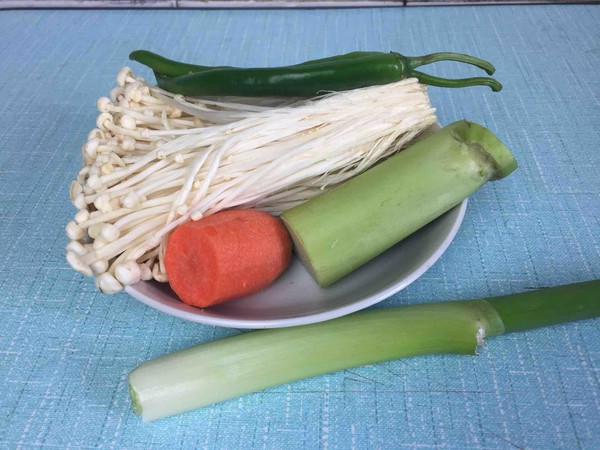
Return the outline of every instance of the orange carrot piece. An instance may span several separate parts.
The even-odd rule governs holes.
[[[292,251],[291,239],[285,227],[280,219],[258,210],[225,210],[193,222],[187,222],[176,228],[168,239],[164,262],[170,285],[183,302],[198,307],[206,307],[239,297],[252,294],[266,287],[282,274],[290,263]]]

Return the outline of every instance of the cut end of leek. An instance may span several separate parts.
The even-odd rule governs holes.
[[[129,392],[132,405],[132,409],[135,414],[139,415],[143,415],[142,412],[142,408],[141,404],[139,400],[139,397],[130,381],[129,384]]]
[[[480,159],[483,166],[486,162],[490,166],[489,180],[498,180],[507,176],[517,169],[518,163],[511,152],[500,140],[496,135],[486,128],[476,123],[464,120],[452,123],[452,137],[459,143],[465,145],[474,155],[476,159]]]

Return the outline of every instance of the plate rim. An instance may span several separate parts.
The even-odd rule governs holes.
[[[166,305],[149,297],[136,289],[134,285],[124,287],[126,293],[145,304],[159,311],[181,319],[198,323],[229,328],[250,329],[283,328],[321,322],[337,318],[362,310],[387,299],[391,296],[407,287],[418,279],[438,261],[448,248],[457,234],[463,222],[468,202],[468,197],[455,207],[459,207],[458,214],[448,234],[440,246],[414,271],[400,281],[386,288],[355,303],[327,311],[302,316],[278,319],[232,319],[196,314]]]

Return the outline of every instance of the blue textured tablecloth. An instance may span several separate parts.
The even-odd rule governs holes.
[[[340,10],[189,11],[13,11],[0,13],[0,448],[113,448],[302,449],[477,448],[600,449],[600,320],[593,320],[491,339],[478,356],[430,356],[363,367],[279,387],[166,420],[144,425],[130,410],[126,378],[129,371],[147,358],[237,332],[183,321],[154,311],[124,294],[109,297],[96,292],[92,281],[70,270],[64,260],[64,225],[75,213],[68,200],[68,186],[80,164],[80,147],[95,122],[97,97],[107,94],[130,49],[148,48],[182,59],[214,64],[271,65],[290,63],[359,49],[394,50],[409,54],[448,50],[471,53],[493,61],[505,88],[499,95],[483,88],[456,90],[429,89],[442,124],[465,118],[484,124],[497,133],[516,154],[521,168],[502,182],[487,185],[472,197],[462,228],[449,250],[433,268],[407,289],[381,304],[385,306],[503,294],[600,277],[600,6],[505,6]],[[472,71],[446,62],[430,70],[439,75],[466,75]]]

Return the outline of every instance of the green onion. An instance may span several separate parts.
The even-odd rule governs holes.
[[[365,311],[330,321],[290,328],[255,331],[197,346],[147,361],[129,374],[130,392],[134,411],[148,421],[191,410],[281,384],[346,368],[417,355],[446,353],[459,354],[475,354],[478,345],[487,337],[559,323],[600,316],[600,280],[488,299],[438,303]]]

